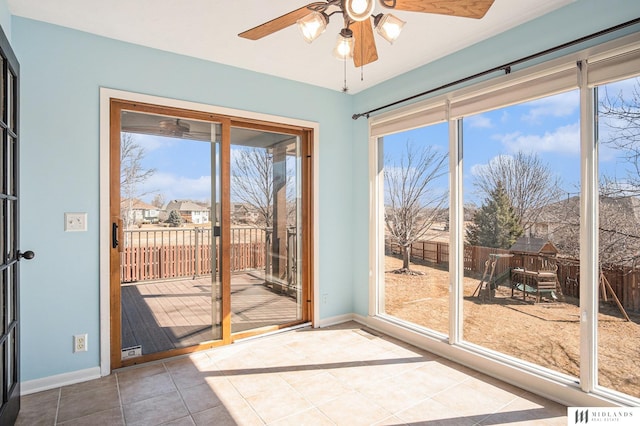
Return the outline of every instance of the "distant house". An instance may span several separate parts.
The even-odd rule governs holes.
[[[242,203],[233,203],[232,208],[231,214],[231,218],[234,223],[248,223],[252,224],[256,223],[261,216],[256,209],[252,206],[248,204]]]
[[[121,201],[121,207],[122,217],[128,224],[145,223],[158,223],[161,211],[158,207],[148,204],[138,199],[125,199]]]
[[[209,207],[202,206],[192,201],[184,200],[173,200],[166,205],[165,210],[168,213],[174,210],[178,212],[186,223],[201,224],[209,222],[210,215],[210,211]]]
[[[558,242],[566,238],[567,233],[578,233],[577,228],[579,224],[580,199],[576,196],[574,196],[539,208],[535,215],[535,220],[530,221],[525,224],[525,235],[529,237],[535,237],[547,240]]]
[[[637,231],[640,227],[640,198],[633,196],[601,196],[599,206],[599,238],[600,258],[603,263],[626,264],[631,263],[637,258],[640,251],[640,239]],[[534,219],[525,224],[525,236],[535,237],[550,241],[556,246],[564,257],[579,258],[580,197],[574,196],[540,208]]]

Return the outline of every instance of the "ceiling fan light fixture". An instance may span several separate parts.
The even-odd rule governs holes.
[[[375,0],[344,0],[343,4],[344,10],[348,17],[354,21],[364,21],[370,17],[375,7]]]
[[[174,136],[182,136],[183,133],[188,133],[190,130],[190,124],[182,121],[179,119],[174,119],[176,120],[170,119],[172,120],[161,120],[158,125],[162,132]]]
[[[375,17],[374,23],[377,33],[391,44],[398,38],[406,22],[402,20],[391,14],[380,14]]]
[[[333,51],[333,55],[337,58],[342,60],[353,57],[353,47],[354,43],[353,34],[351,30],[344,28],[337,37],[337,41]]]
[[[300,30],[304,39],[309,43],[313,42],[317,38],[324,32],[327,26],[328,22],[328,18],[325,14],[320,12],[314,11],[308,15],[298,20],[297,23]]]

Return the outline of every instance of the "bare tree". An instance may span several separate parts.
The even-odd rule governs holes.
[[[154,197],[151,202],[151,206],[152,205],[158,208],[162,208],[165,204],[165,199],[163,194],[157,193]]]
[[[144,169],[142,163],[145,153],[144,149],[136,142],[133,134],[129,133],[121,133],[120,160],[120,176],[121,198],[122,203],[121,210],[121,215],[123,219],[125,229],[129,229],[135,220],[132,214],[134,199],[146,194],[138,192],[139,185],[144,182],[155,173],[155,169]]]
[[[640,255],[640,232],[638,232],[638,224],[640,212],[640,201],[635,197],[626,197],[601,195],[599,199],[599,259],[602,267],[609,267],[615,265],[623,265],[628,266],[635,263]],[[563,257],[577,259],[580,252],[580,197],[572,197],[549,207],[549,216],[553,216],[554,226],[550,238],[559,250]]]
[[[640,255],[640,233],[638,229],[638,219],[637,214],[640,210],[640,201],[635,197],[607,197],[601,196],[599,208],[599,253],[601,266],[610,265],[623,265],[627,266],[633,264]]]
[[[541,221],[547,224],[547,231],[546,236],[556,247],[559,251],[561,257],[573,259],[579,258],[580,248],[580,196],[570,196],[565,199],[547,206],[545,206]]]
[[[273,156],[267,149],[255,148],[238,150],[233,162],[232,173],[232,197],[252,206],[259,214],[262,222],[268,227],[273,226],[273,199],[274,195],[273,190]]]
[[[622,175],[603,175],[600,181],[600,219],[599,248],[601,265],[614,264],[628,265],[636,263],[640,255],[640,234],[638,227],[640,216],[640,79],[636,78],[633,82],[633,90],[621,90],[616,93],[609,93],[607,86],[600,88],[603,94],[599,98],[598,113],[600,118],[599,123],[602,144],[614,149],[617,157],[627,167],[617,169],[622,171]]]
[[[418,150],[407,140],[405,153],[398,163],[385,164],[384,174],[385,186],[385,224],[391,239],[402,247],[403,266],[394,273],[417,274],[410,269],[410,248],[413,243],[423,238],[436,221],[443,220],[446,213],[443,208],[447,197],[447,192],[439,191],[434,188],[437,179],[446,173],[446,164],[447,154],[441,154],[429,146]]]
[[[502,155],[494,158],[483,168],[481,173],[476,178],[474,184],[480,194],[489,197],[501,183],[511,203],[520,226],[525,230],[533,225],[545,206],[559,200],[564,192],[559,188],[560,183],[559,178],[553,174],[549,166],[541,161],[536,153],[526,153],[519,151],[514,156]]]
[[[614,94],[608,93],[606,85],[602,88],[603,94],[599,100],[599,123],[603,137],[601,142],[613,148],[618,152],[620,157],[627,166],[624,171],[625,176],[603,176],[601,183],[601,190],[608,196],[631,195],[640,196],[640,79],[635,79],[635,83],[632,91],[620,91]]]

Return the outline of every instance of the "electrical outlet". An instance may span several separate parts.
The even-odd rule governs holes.
[[[86,334],[81,334],[79,335],[74,335],[73,338],[73,351],[74,353],[87,351],[87,341],[88,335]]]

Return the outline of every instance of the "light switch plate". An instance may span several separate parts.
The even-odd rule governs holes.
[[[87,231],[87,213],[72,213],[68,212],[64,214],[65,225],[64,228],[65,232],[78,232]]]

